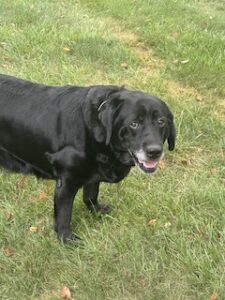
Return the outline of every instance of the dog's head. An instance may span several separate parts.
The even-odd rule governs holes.
[[[104,143],[110,146],[116,154],[121,163],[128,165],[136,164],[139,168],[145,172],[152,173],[156,170],[159,162],[163,155],[163,144],[167,139],[169,151],[173,150],[175,146],[175,138],[176,134],[173,120],[173,116],[168,107],[164,102],[157,98],[142,92],[133,92],[125,89],[112,86],[108,87],[95,87],[89,91],[89,109],[86,109],[85,118],[94,137],[99,143]]]

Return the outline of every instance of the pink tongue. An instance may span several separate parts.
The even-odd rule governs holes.
[[[156,168],[156,167],[158,163],[157,161],[140,161],[141,165],[142,163],[144,167],[149,169],[152,168]]]

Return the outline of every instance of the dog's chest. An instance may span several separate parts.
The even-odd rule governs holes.
[[[93,176],[94,177],[100,181],[110,182],[111,183],[115,183],[121,181],[123,178],[127,176],[130,170],[130,166],[125,166],[114,157],[102,153],[98,153],[96,157],[96,167]]]

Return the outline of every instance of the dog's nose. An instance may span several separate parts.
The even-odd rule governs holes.
[[[152,159],[156,159],[160,157],[162,153],[163,150],[161,145],[148,145],[146,148],[146,154],[148,157],[148,158]]]

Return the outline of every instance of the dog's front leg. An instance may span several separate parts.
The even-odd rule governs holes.
[[[62,179],[58,179],[56,185],[55,189],[54,202],[54,219],[55,231],[57,232],[58,238],[64,242],[65,242],[72,240],[76,240],[80,238],[77,235],[73,234],[70,228],[70,224],[71,220],[74,198],[79,188],[74,183],[74,182],[67,178],[60,178]]]
[[[83,188],[83,200],[89,210],[93,212],[100,212],[104,214],[106,214],[110,212],[110,207],[107,205],[98,203],[98,198],[99,188],[100,182],[97,182],[93,183],[85,184]]]

